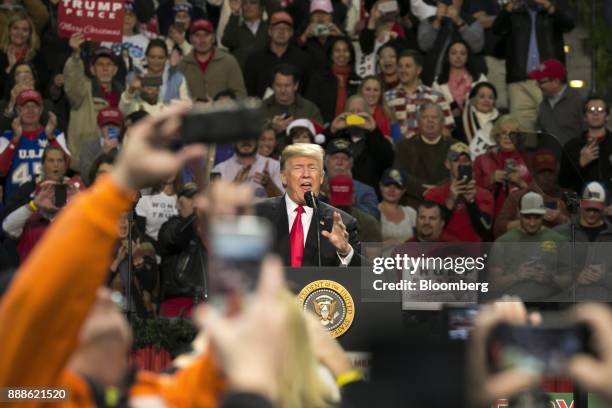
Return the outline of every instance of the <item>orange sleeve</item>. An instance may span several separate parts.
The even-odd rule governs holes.
[[[214,408],[218,406],[220,396],[225,390],[225,383],[219,372],[213,358],[209,354],[198,358],[191,366],[182,369],[173,375],[159,375],[148,372],[140,372],[137,379],[137,383],[130,390],[132,397],[138,396],[155,395],[162,397],[167,406],[181,408]]]
[[[118,222],[122,213],[128,210],[135,197],[133,193],[122,190],[107,176],[102,178],[90,189],[76,196],[55,220],[26,262],[19,270],[9,290],[0,302],[0,348],[2,355],[0,362],[0,386],[50,386],[58,383],[63,369],[77,344],[79,331],[95,299],[97,289],[105,279],[118,233]]]

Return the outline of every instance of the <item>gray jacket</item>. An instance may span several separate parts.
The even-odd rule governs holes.
[[[570,140],[581,135],[584,129],[583,115],[584,99],[582,95],[577,91],[567,86],[562,95],[552,108],[548,98],[544,98],[540,105],[537,121],[537,128],[555,136],[560,142],[563,145]]]
[[[103,152],[102,147],[100,142],[100,138],[90,138],[92,139],[87,139],[82,142],[80,150],[80,173],[82,178],[86,185],[90,185],[89,173],[92,165],[95,159]]]

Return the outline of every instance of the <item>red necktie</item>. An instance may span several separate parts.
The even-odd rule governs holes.
[[[291,267],[300,267],[302,264],[302,259],[304,251],[304,232],[302,223],[301,216],[304,212],[304,207],[300,205],[296,209],[297,214],[292,226],[290,233]]]

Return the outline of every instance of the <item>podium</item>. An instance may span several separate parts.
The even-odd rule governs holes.
[[[402,320],[401,298],[399,294],[397,298],[374,302],[362,300],[361,275],[361,268],[320,267],[304,267],[302,268],[286,268],[285,273],[289,287],[298,297],[301,306],[315,313],[319,318],[323,326],[338,340],[345,350],[354,351],[369,351],[372,343],[376,342],[397,340],[404,335]]]

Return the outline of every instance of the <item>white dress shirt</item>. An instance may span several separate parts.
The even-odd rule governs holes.
[[[265,189],[262,185],[255,182],[254,179],[256,173],[262,173],[267,162],[271,181],[277,186],[281,192],[285,192],[280,177],[280,162],[276,160],[256,154],[256,157],[246,178],[245,183],[249,184],[253,187],[256,200],[261,200],[267,198],[267,194]],[[239,162],[236,153],[228,159],[216,165],[211,171],[221,173],[221,179],[229,182],[233,182],[239,172],[244,166]]]
[[[290,195],[285,194],[286,208],[287,211],[289,232],[290,233],[292,227],[297,215],[297,210],[298,204],[293,201],[289,196]],[[304,212],[301,217],[302,225],[304,233],[304,246],[308,235],[309,228],[312,220],[314,209],[303,204]],[[341,262],[341,266],[348,266],[350,263],[354,254],[354,249],[353,251],[352,245],[349,244],[350,250],[348,254],[343,258],[337,251],[337,255]],[[322,239],[328,239],[323,237]]]

